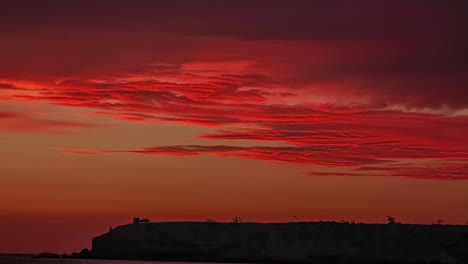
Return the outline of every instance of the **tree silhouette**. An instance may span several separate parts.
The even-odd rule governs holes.
[[[396,218],[391,216],[387,216],[387,224],[396,224],[397,222],[396,223]]]

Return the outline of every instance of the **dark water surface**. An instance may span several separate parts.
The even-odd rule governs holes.
[[[115,260],[99,260],[77,259],[37,259],[33,258],[32,259],[33,255],[20,255],[0,254],[0,264],[194,264],[191,262],[178,262],[156,261],[137,261]],[[214,262],[209,264],[215,264]],[[202,263],[196,263],[199,264],[204,264]]]

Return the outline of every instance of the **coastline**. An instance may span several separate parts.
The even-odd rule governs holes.
[[[195,222],[160,222],[131,224],[117,227],[104,234],[94,238],[89,257],[94,259],[145,260],[201,262],[250,263],[290,263],[295,264],[312,263],[461,263],[468,258],[468,226],[444,225],[380,224],[351,224],[331,222],[254,223],[217,223]]]

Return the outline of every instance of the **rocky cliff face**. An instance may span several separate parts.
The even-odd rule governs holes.
[[[434,225],[430,226],[397,224],[391,225],[323,223],[282,223],[276,224],[244,223],[240,224],[223,223],[172,222],[162,223],[133,224],[118,227],[107,233],[93,239],[92,254],[94,258],[125,259],[236,262],[288,262],[331,263],[468,263],[468,226]]]

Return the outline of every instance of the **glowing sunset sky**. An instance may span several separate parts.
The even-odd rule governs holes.
[[[149,217],[154,221],[192,220],[203,221],[210,217],[225,222],[238,215],[245,221],[296,221],[295,216],[301,220],[355,220],[365,222],[383,222],[388,214],[403,222],[428,223],[441,218],[452,224],[468,222],[468,34],[466,24],[468,5],[466,0],[431,1],[319,0],[259,0],[237,1],[220,0],[114,1],[27,1],[17,0],[0,2],[0,252],[76,251],[89,246],[92,237],[107,231],[109,227],[129,222],[133,216]]]

